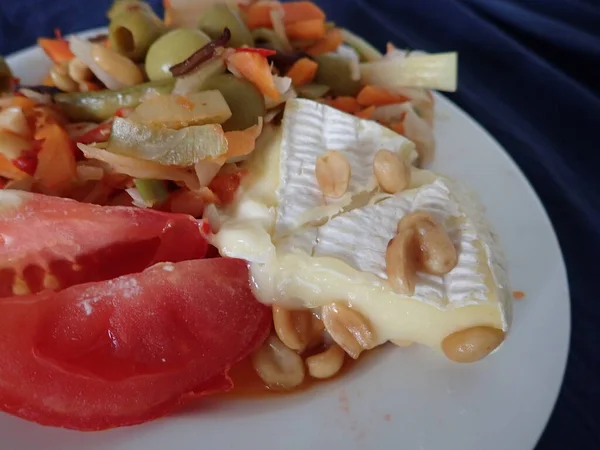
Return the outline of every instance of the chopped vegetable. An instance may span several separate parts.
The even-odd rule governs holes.
[[[426,121],[419,117],[411,107],[406,114],[403,123],[404,131],[403,135],[415,143],[418,155],[419,155],[418,162],[421,167],[428,166],[433,160],[435,152],[435,139],[432,128],[428,125]]]
[[[13,74],[5,60],[1,55],[0,57],[0,94],[8,93],[12,92],[13,86]]]
[[[257,28],[257,29],[250,31],[255,41],[255,45],[260,45],[260,46],[275,50],[279,52],[286,52],[286,41],[281,39],[281,38],[274,30],[265,28]]]
[[[195,165],[194,169],[195,169],[196,174],[200,187],[204,187],[208,186],[208,185],[221,169],[224,164],[226,160],[226,157],[222,156],[216,159],[201,161]]]
[[[260,117],[263,117],[266,112],[264,98],[260,91],[249,81],[242,78],[238,78],[231,74],[221,74],[208,79],[203,85],[203,89],[217,89],[221,92],[230,108],[232,115],[230,119],[223,124],[223,130],[227,131],[244,130],[257,124]]]
[[[362,61],[371,62],[380,60],[384,56],[378,50],[362,38],[357,35],[346,29],[341,30],[343,41],[355,49],[360,56]]]
[[[231,36],[229,43],[232,47],[253,46],[254,40],[250,31],[237,12],[232,9],[229,5],[222,3],[214,3],[207,8],[202,14],[198,23],[198,27],[213,39],[218,39],[222,34],[224,29],[230,30]]]
[[[325,21],[321,19],[311,19],[288,24],[286,27],[286,33],[289,39],[295,40],[296,39],[307,39],[305,40],[314,39],[320,39],[324,37],[326,32]]]
[[[32,133],[25,115],[22,109],[18,107],[9,107],[0,111],[0,128],[8,131],[26,139],[31,137]]]
[[[313,81],[317,73],[318,68],[318,64],[314,61],[308,58],[301,58],[294,64],[286,74],[286,76],[292,79],[292,84],[295,86],[299,86],[304,85]]]
[[[10,160],[13,160],[19,158],[23,152],[31,147],[31,142],[27,139],[23,137],[17,135],[7,130],[0,128],[0,153]]]
[[[20,180],[25,179],[29,177],[28,173],[22,170],[15,166],[11,160],[2,153],[0,151],[0,177],[6,178],[10,180]]]
[[[64,39],[60,39],[38,38],[38,44],[50,59],[56,64],[69,61],[75,56],[71,50],[70,45],[68,41]]]
[[[326,85],[322,84],[313,83],[309,83],[296,88],[297,93],[299,97],[316,100],[326,95],[330,91],[330,87]]]
[[[354,114],[360,111],[361,107],[356,99],[356,98],[348,96],[342,96],[331,99],[326,99],[325,102],[326,104],[339,110],[350,114]]]
[[[367,85],[359,93],[357,97],[358,103],[362,106],[380,106],[404,102],[409,100],[408,98],[400,94],[396,94],[391,92],[386,89],[379,86]]]
[[[165,80],[158,82],[152,82],[127,88],[117,91],[105,90],[94,92],[85,92],[57,94],[54,98],[56,104],[61,111],[70,119],[74,121],[95,121],[99,122],[109,119],[114,116],[119,109],[125,107],[136,107],[140,102],[141,98],[151,92],[155,92],[163,94],[169,93],[173,90],[174,80]]]
[[[147,179],[135,179],[134,183],[139,193],[144,201],[151,206],[164,202],[168,197],[168,191],[165,182],[161,180]]]
[[[224,162],[237,162],[242,158],[248,155],[255,149],[256,143],[256,139],[260,136],[262,129],[262,118],[260,118],[259,124],[242,131],[232,131],[225,133],[228,145],[227,153],[218,158]]]
[[[138,106],[127,118],[133,122],[160,125],[173,129],[179,129],[194,125],[200,125],[212,123],[223,123],[231,117],[232,113],[223,96],[217,89],[208,91],[198,92],[183,96],[176,94],[159,95],[145,101]]]
[[[278,51],[264,48],[262,48],[242,47],[240,48],[236,48],[235,51],[238,52],[242,52],[257,53],[265,57],[274,56],[277,52]]]
[[[251,29],[266,27],[272,27],[272,22],[270,13],[273,8],[282,8],[284,21],[286,25],[291,23],[315,19],[324,20],[325,16],[324,12],[315,4],[308,1],[304,1],[281,3],[277,2],[261,1],[250,5],[246,11],[246,24]]]
[[[336,52],[338,55],[346,59],[350,69],[350,76],[353,81],[356,81],[360,80],[360,58],[358,54],[353,48],[345,44],[341,44],[338,48]]]
[[[357,94],[361,87],[360,81],[352,79],[351,69],[347,59],[341,56],[335,54],[319,55],[315,59],[319,66],[315,80],[316,83],[330,86],[332,94],[338,96],[353,96]]]
[[[363,83],[392,89],[396,87],[419,87],[429,89],[435,89],[452,92],[456,91],[457,77],[457,53],[441,53],[435,54],[410,55],[405,58],[393,59],[361,64],[360,69]]]
[[[402,103],[394,104],[376,107],[372,117],[375,120],[385,123],[402,122],[405,116],[408,111],[413,109],[411,103],[407,102]]]
[[[173,93],[183,95],[199,91],[208,79],[216,75],[224,73],[226,69],[225,63],[223,57],[218,57],[206,62],[187,75],[178,76],[173,89]]]
[[[228,57],[228,63],[232,65],[239,73],[251,82],[266,96],[274,100],[278,100],[281,94],[276,88],[267,59],[259,54],[253,53],[234,53]]]
[[[176,182],[182,182],[191,189],[195,189],[199,188],[198,181],[195,175],[188,170],[182,168],[164,165],[151,161],[142,160],[135,158],[114,154],[106,150],[91,146],[82,144],[76,144],[86,157],[105,162],[107,169],[115,173],[124,174],[136,178],[170,180]]]
[[[243,177],[247,172],[239,169],[238,171],[218,174],[210,183],[208,187],[211,191],[215,193],[221,203],[226,205],[231,203],[234,199],[235,195]]]
[[[340,29],[335,28],[326,32],[323,38],[319,40],[313,45],[312,45],[305,50],[309,55],[314,56],[321,55],[327,53],[336,51],[343,42],[343,37]]]
[[[87,131],[76,138],[75,141],[79,143],[86,144],[105,142],[109,139],[112,127],[112,121],[108,121],[93,128]]]
[[[202,195],[198,192],[192,191],[185,189],[180,189],[170,195],[169,202],[169,210],[174,213],[187,214],[197,218],[202,217],[205,207],[205,202]]]
[[[76,178],[76,167],[73,146],[67,132],[63,128],[56,124],[51,123],[36,131],[35,140],[43,140],[38,156],[37,168],[34,177],[42,186],[51,191],[60,193],[69,188],[71,184]]]
[[[359,111],[354,114],[357,117],[364,119],[371,119],[375,110],[375,106],[370,106],[366,108]]]
[[[287,36],[286,29],[284,21],[284,13],[281,7],[271,8],[270,14],[272,25],[274,31],[280,39],[283,44],[284,51],[292,51],[292,46]]]
[[[154,162],[166,165],[171,165],[184,167],[191,166],[204,159],[217,157],[227,151],[227,143],[222,129],[220,125],[213,124],[187,127],[180,130],[173,130],[158,126],[135,123],[128,119],[115,117],[109,142],[108,150],[113,153]]]

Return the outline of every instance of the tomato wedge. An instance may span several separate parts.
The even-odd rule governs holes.
[[[249,286],[246,263],[242,260],[217,258],[213,259],[158,264],[138,274],[127,275],[111,280],[74,286],[59,292],[46,291],[33,295],[0,299],[0,409],[17,416],[43,424],[81,430],[97,430],[140,423],[163,416],[190,398],[232,388],[232,383],[227,374],[230,367],[256,349],[270,333],[271,309],[256,301]]]
[[[207,250],[207,242],[201,230],[203,223],[187,215],[167,213],[133,207],[101,206],[76,202],[72,200],[18,191],[0,190],[0,297],[33,293],[46,289],[57,290],[85,282],[106,280],[126,274],[140,272],[156,262],[170,261],[174,262],[203,258]]]

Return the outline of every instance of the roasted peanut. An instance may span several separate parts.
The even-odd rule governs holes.
[[[403,190],[410,184],[411,169],[407,161],[402,159],[399,155],[388,150],[378,150],[375,156],[373,166],[374,174],[381,189],[387,193],[394,194]]]
[[[377,343],[376,336],[367,319],[359,312],[341,303],[333,303],[322,308],[322,318],[325,328],[335,342],[341,347],[353,358],[356,360],[362,351],[375,347]]]
[[[336,344],[332,344],[328,349],[318,354],[306,358],[306,364],[308,369],[308,373],[314,378],[323,379],[329,378],[337,374],[343,366],[345,355],[344,350]]]
[[[444,275],[450,272],[456,265],[458,261],[458,255],[455,247],[445,230],[435,220],[431,215],[423,211],[417,211],[406,216],[401,220],[398,226],[399,229],[406,229],[411,227],[416,230],[419,250],[418,261],[419,265],[418,269],[430,274],[439,275]]]
[[[73,80],[77,83],[82,83],[93,79],[93,74],[86,64],[79,59],[75,57],[70,60],[68,64],[68,74],[72,80]]]
[[[286,390],[291,389],[299,385],[303,382],[305,374],[304,364],[302,358],[295,352],[282,343],[277,336],[271,335],[265,342],[252,356],[252,363],[255,370],[269,388]]]
[[[324,195],[333,198],[341,198],[346,192],[349,185],[351,173],[351,167],[346,157],[338,151],[330,150],[318,157],[316,162],[315,173],[318,185]]]
[[[76,92],[78,89],[78,84],[69,76],[68,69],[68,64],[69,63],[65,62],[54,65],[50,70],[50,76],[55,86],[59,89],[65,92]]]
[[[298,311],[290,310],[276,305],[272,307],[274,328],[276,333],[279,338],[288,348],[301,352],[305,350],[309,344],[312,338],[313,316],[310,310],[302,310]]]
[[[496,328],[485,326],[479,326],[462,330],[451,334],[444,339],[441,346],[443,351],[447,358],[453,361],[461,363],[467,363],[479,361],[485,357],[498,347],[504,341],[505,333],[501,330]]]
[[[409,295],[413,295],[415,290],[418,252],[416,231],[412,228],[408,228],[400,231],[397,236],[389,242],[386,252],[386,270],[388,279],[395,291],[402,294]]]
[[[100,68],[125,86],[132,86],[140,84],[144,81],[143,73],[135,63],[124,56],[111,49],[99,44],[93,44],[91,53],[93,60]]]

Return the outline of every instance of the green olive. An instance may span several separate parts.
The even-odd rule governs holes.
[[[335,55],[320,55],[315,58],[318,64],[318,68],[315,82],[319,84],[323,84],[331,87],[331,93],[336,96],[354,96],[361,88],[360,80],[353,80],[351,74],[351,69],[347,58]]]
[[[225,27],[230,29],[231,37],[229,45],[232,47],[241,47],[245,45],[252,47],[255,44],[251,33],[238,14],[234,11],[226,4],[215,4],[204,11],[198,23],[198,27],[213,39],[217,39],[222,33]]]
[[[258,123],[258,117],[262,117],[266,112],[264,97],[256,87],[247,80],[238,78],[231,74],[221,74],[208,79],[202,86],[202,90],[219,90],[228,104],[232,113],[232,117],[222,125],[225,131],[244,130]]]
[[[143,60],[151,44],[163,34],[166,30],[165,26],[156,14],[140,9],[123,12],[112,19],[109,28],[109,40],[113,49],[125,56],[133,60],[138,62]]]
[[[169,69],[173,66],[183,61],[212,40],[205,33],[199,30],[180,28],[171,31],[157,39],[150,47],[146,55],[145,66],[148,77],[151,81],[156,81],[173,77]]]
[[[273,30],[265,28],[258,28],[253,30],[252,30],[251,34],[257,44],[259,43],[263,46],[277,51],[284,52],[286,51],[286,45],[278,35]]]
[[[140,10],[148,12],[153,12],[152,7],[147,3],[143,1],[137,0],[115,0],[110,8],[107,12],[107,16],[109,20],[112,20],[122,13],[127,11]]]

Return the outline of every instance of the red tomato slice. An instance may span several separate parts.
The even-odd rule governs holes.
[[[249,286],[246,263],[240,260],[219,258],[156,265],[139,274],[127,275],[113,280],[74,286],[59,292],[45,291],[35,295],[0,299],[0,409],[17,416],[43,424],[81,430],[97,430],[141,423],[165,415],[190,397],[231,389],[232,383],[227,374],[230,367],[256,349],[270,333],[271,309],[256,301]]]
[[[201,231],[202,223],[186,215],[168,213],[133,207],[113,207],[79,203],[72,200],[3,189],[0,193],[0,297],[39,292],[45,288],[56,290],[84,282],[107,280],[124,274],[140,272],[154,263],[165,261],[175,262],[203,258],[207,249],[207,242]]]

